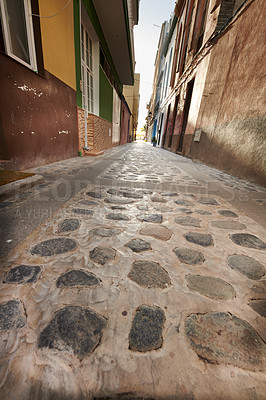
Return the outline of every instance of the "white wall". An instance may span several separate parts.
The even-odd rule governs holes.
[[[121,105],[121,101],[115,89],[113,89],[113,126],[112,143],[119,143],[120,141],[120,123]]]

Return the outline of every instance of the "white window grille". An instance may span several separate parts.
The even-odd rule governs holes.
[[[92,41],[85,27],[81,23],[81,61],[82,95],[82,107],[89,112],[94,113],[94,95],[93,72],[93,46]]]

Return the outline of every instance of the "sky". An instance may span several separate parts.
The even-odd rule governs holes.
[[[135,72],[140,74],[140,101],[139,112],[138,129],[139,133],[145,122],[147,114],[146,104],[149,102],[152,91],[155,58],[161,29],[159,28],[165,20],[169,21],[171,15],[174,10],[176,0],[140,0],[139,21],[138,25],[134,29],[135,57],[136,63]]]

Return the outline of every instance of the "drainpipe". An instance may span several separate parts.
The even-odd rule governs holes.
[[[88,111],[87,106],[86,104],[84,112],[85,116],[85,147],[84,145],[83,150],[89,150],[88,145],[88,138],[87,129],[87,125]],[[81,27],[82,19],[81,4],[81,0],[79,0],[79,15],[80,33],[80,40],[81,38]],[[81,79],[80,84],[80,88],[82,92],[83,89],[83,82]]]
[[[86,106],[84,113],[85,111],[85,146],[82,148],[85,150],[89,150],[88,145],[88,138],[87,129],[87,125],[88,111]]]

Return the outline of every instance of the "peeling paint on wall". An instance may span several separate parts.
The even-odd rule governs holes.
[[[18,170],[27,168],[72,157],[77,154],[78,148],[76,104],[76,94],[74,90],[46,71],[44,78],[0,53],[0,65],[1,87],[0,106],[4,138],[6,142],[6,148],[1,144],[1,158],[10,160],[11,168]]]
[[[58,135],[63,134],[69,135],[67,134],[71,133],[71,131],[67,131],[63,130],[58,132],[60,134]]]
[[[30,88],[26,85],[25,84],[22,86],[18,86],[16,85],[18,84],[14,83],[14,86],[17,86],[18,89],[21,89],[22,91],[33,92],[34,96],[37,97],[41,97],[43,94],[43,92],[39,92],[39,94],[36,88]]]

